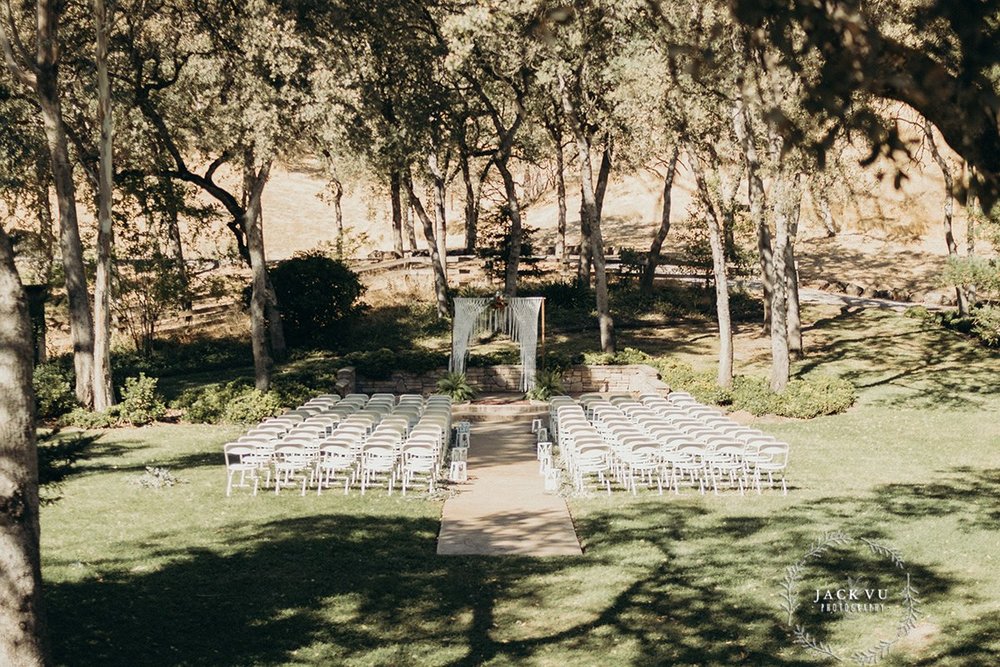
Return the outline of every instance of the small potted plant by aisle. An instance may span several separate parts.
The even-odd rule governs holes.
[[[463,403],[468,402],[475,396],[475,392],[468,382],[465,373],[453,372],[447,372],[437,383],[437,392],[450,396],[455,403]]]

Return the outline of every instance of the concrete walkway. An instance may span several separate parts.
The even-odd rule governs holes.
[[[530,421],[514,421],[473,423],[468,464],[470,481],[458,485],[459,494],[444,503],[437,553],[441,555],[517,555],[545,556],[578,555],[582,553],[565,501],[557,495],[543,493],[543,478],[539,475],[533,435],[530,431]]]

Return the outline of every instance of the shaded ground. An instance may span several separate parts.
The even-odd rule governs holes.
[[[59,473],[58,499],[42,508],[42,541],[46,597],[55,662],[73,665],[608,665],[826,665],[794,644],[780,600],[783,574],[824,531],[839,530],[890,544],[901,553],[921,597],[919,632],[892,651],[883,664],[970,667],[1000,663],[1000,579],[997,564],[1000,542],[1000,395],[996,378],[997,358],[957,334],[887,312],[821,308],[808,311],[807,358],[795,366],[798,374],[826,373],[849,377],[860,386],[861,401],[845,414],[808,420],[756,420],[757,426],[790,442],[789,494],[658,495],[574,498],[569,505],[585,554],[574,558],[436,557],[441,503],[415,495],[275,495],[225,497],[220,445],[240,432],[239,427],[159,426],[105,433],[84,448],[77,464]],[[622,345],[649,342],[710,367],[714,333],[702,323],[622,331]],[[806,617],[818,637],[844,647],[863,647],[886,629]],[[738,335],[738,369],[762,368],[766,361],[757,332],[746,328]],[[844,554],[818,572],[834,581],[876,566],[871,558]],[[132,484],[147,464],[170,468],[184,483],[155,491]]]

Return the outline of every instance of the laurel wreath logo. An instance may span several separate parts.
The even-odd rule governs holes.
[[[796,612],[799,608],[798,595],[798,586],[804,569],[810,561],[820,557],[835,547],[849,544],[856,541],[841,531],[828,532],[812,543],[808,552],[794,564],[787,568],[782,583],[782,608],[786,613],[787,624],[792,631],[794,643],[808,650],[828,657],[837,662],[842,662],[846,659],[827,642],[820,642],[810,633],[804,624],[796,623]],[[881,639],[873,646],[850,655],[849,660],[855,664],[865,666],[877,664],[887,656],[891,649],[915,627],[919,616],[919,601],[918,592],[912,585],[901,554],[893,547],[861,537],[856,540],[867,546],[871,553],[889,561],[906,575],[906,583],[902,591],[903,615],[896,628],[895,636],[889,639]]]

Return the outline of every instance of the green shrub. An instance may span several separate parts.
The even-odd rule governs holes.
[[[37,417],[41,419],[56,418],[72,410],[76,405],[76,401],[70,374],[58,365],[46,363],[35,367],[33,377],[33,384],[35,396]]]
[[[620,266],[620,271],[618,281],[620,284],[629,285],[641,276],[645,266],[646,258],[646,253],[630,247],[622,247],[619,252]]]
[[[520,365],[520,350],[513,348],[490,351],[488,352],[470,353],[467,362],[467,367],[484,367],[498,365]]]
[[[934,318],[931,313],[925,306],[919,305],[909,307],[904,312],[904,316],[913,319],[922,320],[926,321]]]
[[[221,419],[226,406],[231,401],[238,395],[253,388],[245,380],[236,380],[225,384],[212,384],[202,387],[185,390],[172,402],[172,407],[185,411],[185,419],[197,423],[218,423]]]
[[[584,353],[583,358],[583,363],[590,365],[620,365],[647,364],[653,361],[653,357],[640,350],[626,347],[614,354],[599,352],[594,352]]]
[[[275,394],[281,406],[298,406],[303,404],[318,393],[315,389],[302,383],[283,377],[279,377],[272,380],[271,391]],[[328,386],[332,390],[333,384]]]
[[[404,370],[418,374],[428,372],[448,365],[448,355],[443,353],[417,349],[413,350],[403,350],[397,353],[396,366],[397,370]]]
[[[227,423],[246,424],[256,423],[279,414],[283,411],[282,403],[277,393],[273,391],[263,392],[254,388],[234,396],[224,407],[221,416],[221,420]]]
[[[563,372],[567,370],[574,364],[582,363],[583,359],[583,355],[572,355],[565,353],[550,350],[545,352],[541,360],[541,369]]]
[[[540,370],[536,372],[535,381],[535,386],[527,392],[526,397],[531,400],[540,400],[545,401],[549,400],[552,396],[565,394],[564,388],[562,382],[562,373],[556,370]]]
[[[975,327],[975,319],[971,316],[963,316],[957,311],[949,311],[941,314],[940,319],[942,325],[947,328],[965,334],[972,334]]]
[[[594,292],[581,283],[566,281],[552,281],[526,285],[520,292],[525,296],[538,296],[546,298],[546,305],[549,311],[549,315],[557,315],[560,311],[569,310],[591,309],[594,305]]]
[[[1000,307],[996,306],[980,306],[973,311],[973,322],[972,333],[978,337],[987,347],[996,347],[1000,346]]]
[[[105,411],[99,412],[95,412],[87,410],[81,407],[76,408],[61,418],[60,423],[65,425],[72,426],[83,429],[102,429],[113,428],[117,426],[122,422],[119,414],[120,406],[115,405]]]
[[[775,413],[782,416],[806,419],[843,412],[853,405],[857,397],[855,387],[849,382],[842,379],[822,377],[791,380],[785,391],[778,395],[780,402]]]
[[[768,380],[762,377],[736,376],[733,381],[733,386],[730,392],[730,404],[733,410],[742,410],[757,416],[779,413],[782,401],[780,396],[771,391]]]
[[[344,263],[317,252],[296,255],[282,262],[269,273],[280,306],[286,339],[290,345],[309,346],[326,344],[341,338],[350,318],[360,311],[359,300],[365,290],[357,274]]]
[[[850,382],[837,378],[819,377],[791,380],[785,391],[779,394],[772,392],[767,378],[752,376],[734,376],[732,388],[722,388],[717,385],[715,372],[696,372],[689,364],[668,358],[658,358],[651,363],[659,372],[662,379],[671,389],[686,391],[701,402],[729,406],[734,410],[742,410],[758,416],[769,414],[806,419],[824,415],[840,413],[852,406],[856,399],[856,390]]]
[[[137,378],[127,378],[121,390],[122,400],[119,406],[119,414],[122,420],[135,426],[139,426],[147,424],[162,418],[165,414],[166,408],[161,396],[157,392],[157,378],[147,376],[141,372]]]
[[[449,396],[455,401],[467,401],[474,397],[475,392],[468,382],[465,373],[448,372],[437,383],[437,388],[438,392]]]
[[[252,349],[246,340],[237,338],[206,338],[192,341],[155,340],[151,351],[142,353],[131,350],[114,350],[112,357],[112,364],[116,377],[116,382],[122,382],[124,378],[135,376],[142,373],[160,378],[218,369],[252,366]]]
[[[352,352],[343,358],[345,364],[355,367],[357,374],[366,378],[380,380],[388,379],[397,366],[397,354],[388,348],[382,348],[374,351]]]
[[[258,422],[281,413],[284,407],[293,407],[302,403],[313,392],[304,386],[291,383],[276,382],[276,388],[266,392],[258,391],[248,380],[236,380],[228,383],[211,384],[204,387],[186,390],[173,402],[172,406],[185,411],[184,417],[188,421],[196,423],[227,423],[246,424]],[[281,399],[284,392],[285,400]]]

